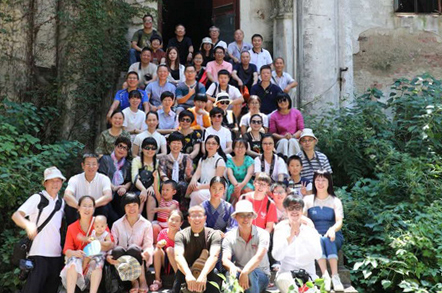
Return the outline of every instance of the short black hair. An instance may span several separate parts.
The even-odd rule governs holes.
[[[175,131],[171,133],[167,139],[167,140],[169,144],[174,141],[180,141],[184,146],[185,139],[184,135],[181,133],[177,131]]]
[[[184,71],[188,70],[187,69],[187,68],[192,67],[196,70],[196,68],[194,64],[192,63],[187,63],[185,66],[185,70]]]
[[[150,17],[152,20],[153,22],[153,16],[150,14],[145,14],[142,19],[143,19],[143,22],[146,17]]]
[[[254,34],[253,36],[252,34],[251,40],[254,41],[252,40],[256,37],[259,37],[262,41],[263,39],[263,38],[261,34]]]
[[[185,117],[189,117],[189,119],[190,117],[192,124],[195,119],[194,114],[188,110],[184,110],[180,112],[178,120],[181,121],[181,119]],[[206,99],[207,101],[207,96]]]
[[[161,102],[162,101],[166,98],[168,97],[172,98],[173,101],[175,98],[174,94],[173,93],[169,91],[166,91],[162,93],[160,97]]]
[[[125,206],[128,204],[134,203],[138,204],[139,207],[141,203],[139,196],[134,193],[128,192],[123,197],[121,202],[123,210],[124,210]]]
[[[148,47],[144,47],[141,52],[141,54],[146,51],[148,51],[152,53],[152,49]]]
[[[126,80],[129,76],[130,75],[136,75],[137,76],[137,80],[139,80],[139,76],[137,72],[135,71],[131,71],[127,73],[126,78]]]
[[[221,49],[225,55],[225,51],[226,52],[224,47],[220,46],[216,46],[213,50],[214,54],[215,53],[217,49]]]
[[[162,183],[162,186],[169,184],[172,186],[173,190],[177,190],[178,186],[177,182],[173,180],[171,180],[169,179]]]
[[[287,166],[289,165],[291,161],[295,160],[299,161],[300,165],[303,166],[302,160],[301,157],[300,157],[296,155],[294,155],[290,156],[287,160]]]
[[[205,95],[207,94],[199,93],[194,97],[194,101],[200,101],[207,102],[208,100],[207,96]]]
[[[231,76],[231,75],[229,71],[225,69],[223,69],[219,71],[217,75],[219,77],[221,75],[227,75],[229,78],[230,80]]]
[[[292,107],[292,103],[291,98],[288,93],[283,92],[279,92],[276,96],[276,100],[277,109],[280,110],[279,103],[280,100],[287,99],[287,100],[289,104],[288,109],[290,110]]]
[[[216,114],[220,114],[224,115],[224,110],[220,108],[216,107],[214,107],[210,112],[210,117],[212,117],[216,115]]]
[[[263,65],[262,67],[261,65],[260,72],[261,74],[262,72],[262,71],[266,69],[270,70],[271,73],[272,70],[270,65]]]
[[[211,179],[210,183],[210,187],[211,186],[216,183],[220,183],[223,184],[224,188],[226,188],[227,184],[227,182],[225,178],[221,176],[215,176]]]
[[[131,141],[128,137],[120,136],[115,140],[115,141],[114,145],[117,146],[121,143],[125,144],[128,148],[128,150],[130,150],[132,145],[131,146]]]
[[[133,90],[129,92],[129,99],[133,98],[137,98],[141,100],[142,99],[140,91],[136,90]]]
[[[150,39],[150,43],[151,42],[154,40],[159,40],[161,45],[163,41],[161,36],[158,34],[153,34]]]

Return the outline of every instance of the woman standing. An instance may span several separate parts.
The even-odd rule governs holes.
[[[141,264],[141,274],[139,278],[132,281],[132,288],[130,292],[148,293],[148,288],[145,276],[145,268],[148,268],[152,262],[153,250],[153,232],[151,223],[140,215],[140,198],[134,194],[128,193],[123,199],[123,204],[125,212],[124,216],[114,223],[112,230],[112,235],[115,241],[115,247],[110,255],[107,256],[107,261],[113,265],[118,265],[118,258],[124,255],[128,255],[134,257]]]
[[[270,116],[270,131],[275,139],[277,140],[277,153],[287,157],[297,154],[301,150],[298,141],[304,128],[304,122],[303,117],[300,111],[291,107],[291,97],[286,93],[281,92],[276,96],[277,107],[277,111]]]
[[[255,158],[255,175],[261,172],[265,172],[265,173],[270,175],[273,182],[279,181],[283,181],[287,173],[287,168],[284,160],[275,154],[274,153],[274,141],[273,137],[269,134],[262,135],[261,143],[263,152],[260,156]]]
[[[218,136],[214,135],[209,135],[205,142],[205,154],[199,161],[197,169],[192,178],[187,190],[186,195],[191,197],[189,208],[190,207],[201,204],[205,200],[210,198],[210,192],[209,188],[211,179],[215,176],[223,176],[225,171],[225,155],[220,146],[220,140]]]
[[[246,155],[247,143],[244,139],[240,138],[241,139],[236,139],[233,143],[233,149],[235,156],[227,160],[227,173],[230,183],[229,187],[227,191],[227,201],[232,202],[233,205],[239,200],[240,195],[254,190],[253,185],[251,181],[254,171],[254,161],[251,157]]]
[[[167,80],[176,86],[179,82],[185,82],[184,68],[185,70],[184,65],[180,64],[180,62],[178,50],[176,47],[169,47],[166,52],[166,65],[169,69],[170,73]]]
[[[68,227],[65,244],[63,251],[66,256],[67,262],[60,275],[64,286],[68,293],[74,293],[76,285],[82,290],[83,290],[90,285],[90,293],[96,293],[100,284],[102,276],[102,264],[92,261],[90,261],[83,269],[83,263],[86,259],[85,254],[83,250],[89,242],[88,239],[91,234],[93,226],[93,216],[95,209],[95,201],[93,197],[86,195],[79,198],[78,207],[79,219]],[[109,242],[107,247],[101,247],[101,251],[109,251],[113,246],[113,242]],[[108,228],[105,229],[109,232]]]
[[[263,133],[261,131],[263,123],[263,117],[259,114],[253,114],[250,119],[250,130],[246,133],[244,135],[244,140],[245,138],[248,144],[247,153],[247,154],[253,158],[255,158],[259,156],[262,152],[262,148],[261,143]]]
[[[326,290],[330,291],[332,282],[335,292],[344,290],[338,274],[338,252],[342,245],[344,240],[341,229],[343,224],[343,220],[344,216],[342,203],[340,199],[335,196],[331,173],[323,169],[315,171],[313,179],[313,194],[305,197],[305,213],[313,222],[317,231],[321,234],[322,256],[318,261],[324,281]],[[327,269],[327,259],[331,269],[331,279]]]
[[[114,144],[116,139],[120,136],[126,137],[130,139],[130,133],[123,129],[124,115],[121,111],[114,111],[110,117],[111,128],[103,131],[98,137],[97,142],[97,146],[95,151],[100,157],[104,155],[110,155],[114,149]]]

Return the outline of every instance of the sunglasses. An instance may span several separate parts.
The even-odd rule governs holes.
[[[191,121],[191,119],[189,118],[184,118],[179,121],[181,122],[185,122],[190,123]]]
[[[223,115],[221,114],[217,114],[213,116],[211,117],[213,118],[223,118]]]
[[[279,100],[278,99],[278,103],[288,102],[288,99],[287,98],[283,98]]]
[[[158,149],[154,146],[146,146],[142,149],[147,150],[149,151],[150,150],[156,150]]]
[[[230,101],[221,101],[217,103],[224,105],[229,105],[230,103]]]
[[[258,120],[253,120],[252,119],[251,124],[262,124],[262,121]]]
[[[128,151],[129,148],[126,146],[122,144],[118,144],[117,147],[118,149],[122,149],[123,150]]]

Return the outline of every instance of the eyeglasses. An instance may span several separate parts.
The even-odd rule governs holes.
[[[262,187],[270,186],[267,184],[268,183],[263,182],[255,182],[256,185]]]
[[[142,149],[147,150],[149,151],[150,150],[156,150],[158,149],[154,146],[146,146]]]
[[[204,218],[204,215],[200,214],[195,214],[188,216],[193,219],[199,219]]]
[[[190,123],[191,121],[191,119],[189,118],[183,118],[179,121],[181,122],[185,122]]]
[[[288,102],[288,99],[287,98],[283,98],[279,100],[278,99],[278,103],[281,103]]]
[[[253,120],[249,123],[254,124],[260,124],[258,125],[262,124],[262,121],[258,120]]]
[[[286,208],[288,211],[302,211],[303,207],[300,205],[292,205]]]
[[[128,151],[128,147],[122,144],[118,144],[117,147],[118,149],[122,149],[123,150]]]
[[[230,103],[230,101],[221,101],[217,103],[224,105],[229,105]]]
[[[217,115],[213,115],[212,118],[223,118],[223,115],[221,114],[215,114]]]
[[[243,213],[239,213],[237,214],[239,218],[246,219],[250,219],[254,217],[254,214],[252,213],[246,213],[248,214]]]

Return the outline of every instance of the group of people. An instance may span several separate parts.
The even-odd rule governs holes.
[[[269,52],[262,48],[262,36],[254,34],[251,45],[245,42],[242,30],[235,31],[235,42],[228,45],[219,39],[219,29],[212,26],[197,53],[182,24],[175,27],[176,37],[169,40],[166,52],[162,52],[162,37],[154,28],[151,14],[143,18],[144,28],[133,35],[130,53],[131,63],[123,89],[117,93],[107,116],[111,127],[98,135],[95,152],[84,154],[81,166],[84,172],[70,177],[63,197],[58,195],[65,178],[55,166],[44,171],[43,191],[30,197],[13,215],[13,220],[33,241],[28,257],[34,263],[23,292],[56,292],[59,277],[68,293],[74,293],[76,287],[96,292],[100,285],[104,265],[115,267],[116,276],[121,282],[130,281],[130,293],[156,291],[163,287],[162,274],[175,274],[172,292],[180,292],[183,286],[193,292],[219,292],[209,281],[220,283],[219,272],[234,276],[246,292],[263,292],[269,285],[271,270],[278,271],[275,282],[280,292],[288,292],[290,286],[298,287],[293,274],[304,269],[313,281],[316,277],[315,260],[318,264],[327,290],[344,291],[338,273],[338,252],[344,240],[341,231],[344,214],[342,204],[333,191],[332,170],[326,155],[315,149],[318,139],[311,128],[305,128],[302,113],[293,107],[289,91],[298,85],[289,74],[283,72],[284,62],[280,56],[273,61]],[[88,256],[86,247],[96,241],[100,243],[101,253]],[[146,278],[146,270],[153,265],[156,279],[149,287]],[[61,243],[60,228],[64,215],[68,226],[65,242]],[[50,202],[44,208],[40,203],[43,196]],[[48,223],[40,232],[38,227],[48,219]],[[56,202],[63,207],[55,210]],[[327,270],[327,259],[331,270]]]

